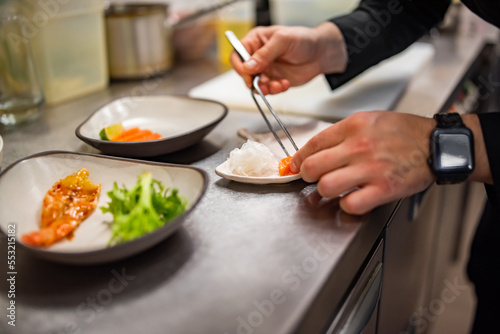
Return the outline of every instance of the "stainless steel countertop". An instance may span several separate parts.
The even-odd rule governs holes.
[[[0,326],[1,333],[247,333],[312,333],[324,327],[342,301],[352,281],[395,210],[397,203],[385,205],[362,217],[350,216],[340,211],[337,199],[319,199],[314,185],[299,181],[284,185],[260,186],[240,184],[220,178],[214,172],[214,168],[226,159],[230,151],[245,142],[235,134],[240,126],[257,131],[266,129],[258,113],[232,111],[201,143],[183,151],[155,159],[162,162],[189,164],[203,169],[209,174],[209,189],[200,204],[190,216],[182,229],[160,245],[128,259],[104,265],[83,267],[60,265],[37,259],[17,247],[16,311],[16,327],[7,326],[4,314]],[[40,119],[13,130],[0,129],[5,145],[2,167],[31,154],[49,150],[62,150],[99,153],[75,137],[75,128],[92,112],[113,99],[124,96],[167,94],[186,94],[189,89],[220,73],[216,65],[207,60],[194,63],[180,64],[167,76],[138,82],[114,83],[107,90],[58,106],[45,109]],[[429,40],[435,44],[437,53],[431,65],[417,75],[396,107],[396,111],[409,112],[430,116],[446,107],[460,82],[474,64],[485,44],[483,39],[475,37],[454,38],[446,36]],[[0,308],[6,312],[8,287],[5,279],[0,279]],[[2,246],[0,259],[7,259],[6,247]],[[300,122],[305,119],[291,117],[292,122]]]

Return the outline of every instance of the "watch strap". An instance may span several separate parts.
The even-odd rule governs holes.
[[[444,113],[442,114],[436,114],[434,115],[434,119],[436,119],[437,123],[437,127],[442,128],[460,128],[464,127],[464,124],[461,117],[458,113]]]
[[[437,176],[436,184],[440,185],[453,184],[461,183],[467,180],[468,176],[468,174],[451,174],[439,173]]]

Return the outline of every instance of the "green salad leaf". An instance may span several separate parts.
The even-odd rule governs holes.
[[[109,242],[110,245],[126,242],[140,237],[157,229],[181,214],[186,210],[186,200],[178,195],[178,189],[165,188],[160,181],[153,179],[151,172],[144,172],[138,176],[137,182],[131,189],[127,189],[124,184],[120,189],[115,181],[112,190],[107,193],[111,200],[107,206],[100,207],[103,213],[110,212],[113,216],[113,221],[111,225],[112,232],[112,236]]]

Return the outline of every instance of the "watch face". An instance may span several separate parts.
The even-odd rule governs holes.
[[[438,151],[436,155],[437,160],[436,161],[437,167],[442,170],[457,170],[459,171],[473,169],[472,164],[473,158],[471,145],[469,137],[465,134],[446,134],[442,133],[437,137]]]

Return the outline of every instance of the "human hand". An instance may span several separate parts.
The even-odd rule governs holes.
[[[319,194],[324,197],[333,198],[354,189],[340,199],[340,205],[343,210],[352,214],[363,214],[382,204],[408,196],[423,190],[435,180],[427,161],[429,154],[430,135],[436,124],[435,120],[408,114],[383,111],[372,112],[359,112],[336,123],[313,137],[294,155],[290,163],[292,171],[300,171],[302,178],[309,182],[319,181],[317,187]]]
[[[264,94],[276,94],[284,91],[293,86],[299,86],[309,81],[316,76],[323,73],[334,73],[344,71],[347,64],[347,51],[343,37],[337,26],[330,22],[326,22],[315,28],[274,26],[266,27],[258,27],[251,30],[241,41],[252,57],[244,64],[234,51],[230,59],[233,67],[238,74],[242,76],[249,89],[252,85],[252,77],[261,73],[260,88]]]

